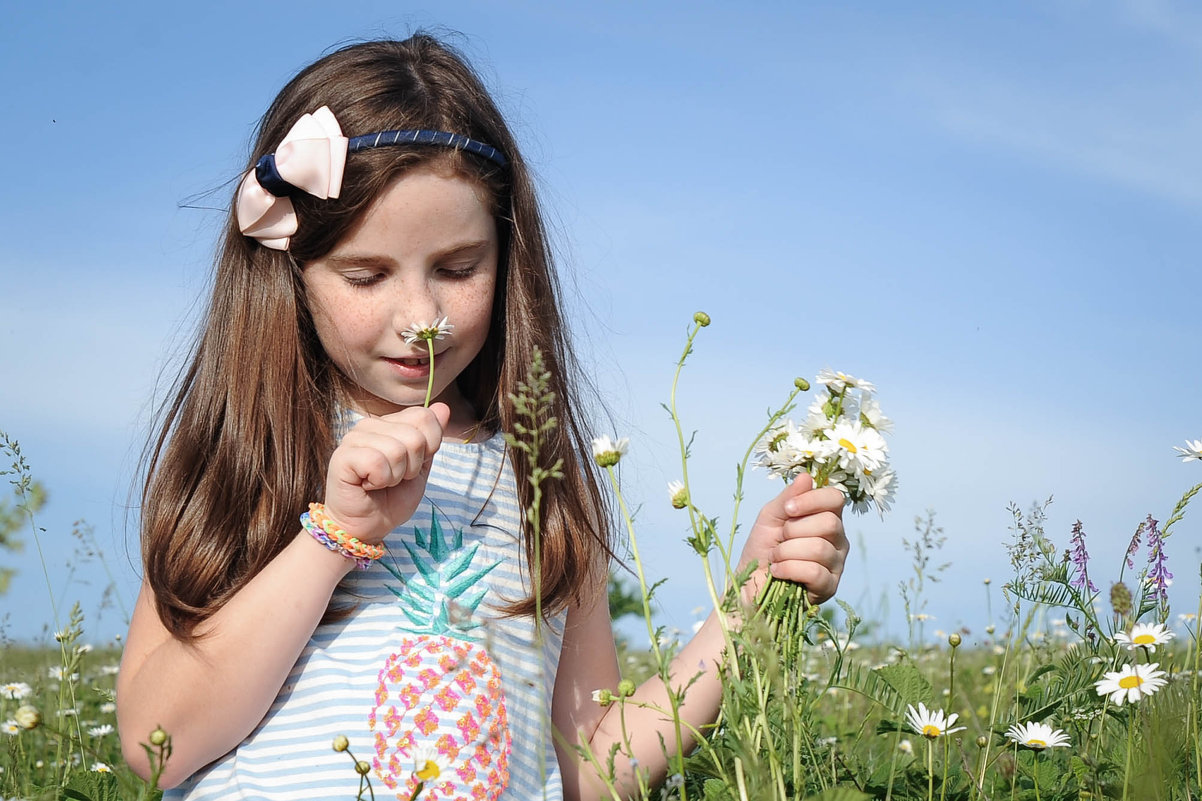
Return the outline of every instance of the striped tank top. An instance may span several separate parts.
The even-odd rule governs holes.
[[[501,434],[481,443],[444,442],[436,455],[422,503],[411,520],[388,535],[386,556],[366,570],[352,570],[334,593],[332,605],[355,608],[348,618],[318,626],[262,722],[236,748],[164,795],[164,801],[298,800],[354,801],[361,790],[354,760],[367,761],[375,799],[409,799],[420,784],[420,801],[560,801],[563,788],[550,728],[551,696],[562,643],[564,614],[539,627],[532,618],[502,617],[496,608],[529,595],[514,476]],[[352,756],[331,749],[338,735],[346,736]]]

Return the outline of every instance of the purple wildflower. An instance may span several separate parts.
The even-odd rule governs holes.
[[[1126,564],[1129,569],[1135,569],[1133,558],[1138,550],[1141,540],[1141,536],[1145,529],[1146,521],[1141,521],[1137,527],[1129,544],[1126,554]]]
[[[1148,561],[1149,569],[1147,578],[1152,587],[1152,596],[1167,604],[1168,600],[1167,588],[1173,578],[1173,574],[1167,570],[1167,557],[1164,552],[1161,533],[1158,527],[1158,521],[1149,515],[1145,521],[1144,528],[1147,533]]]
[[[1076,574],[1070,581],[1070,586],[1080,589],[1088,588],[1090,592],[1097,592],[1097,589],[1089,579],[1087,573],[1087,565],[1089,557],[1085,547],[1085,535],[1081,521],[1077,520],[1073,525],[1070,540],[1072,547],[1070,557],[1072,562],[1076,568]]]

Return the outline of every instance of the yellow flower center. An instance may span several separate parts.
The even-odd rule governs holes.
[[[1027,741],[1026,744],[1029,747],[1037,749],[1042,749],[1047,747],[1047,743],[1043,740],[1032,738]]]
[[[417,778],[424,782],[438,779],[440,775],[440,770],[436,762],[432,760],[427,760],[422,767],[414,772]]]
[[[1155,636],[1150,634],[1145,633],[1137,636],[1133,640],[1134,644],[1143,645],[1154,644],[1156,640]]]
[[[942,732],[937,726],[930,724],[923,727],[922,735],[930,739],[934,739],[940,736]]]
[[[1138,687],[1143,684],[1143,679],[1138,675],[1132,675],[1119,678],[1118,685],[1124,689],[1130,689]]]
[[[845,438],[838,439],[838,444],[845,449],[854,454],[858,452],[856,446],[851,442]]]

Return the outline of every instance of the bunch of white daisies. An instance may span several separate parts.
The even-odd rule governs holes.
[[[882,515],[891,507],[897,487],[897,478],[888,461],[888,447],[882,434],[892,431],[892,421],[882,413],[871,382],[840,372],[824,369],[817,376],[816,383],[824,387],[809,406],[806,418],[799,425],[790,419],[768,431],[757,447],[758,464],[774,475],[790,482],[803,471],[813,477],[816,486],[833,486],[843,491],[854,511],[862,513],[875,506]]]

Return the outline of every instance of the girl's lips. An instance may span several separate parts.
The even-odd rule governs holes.
[[[384,361],[403,378],[424,378],[428,376],[430,360],[428,356],[398,358],[384,357]],[[435,363],[436,367],[441,354],[435,354]]]

